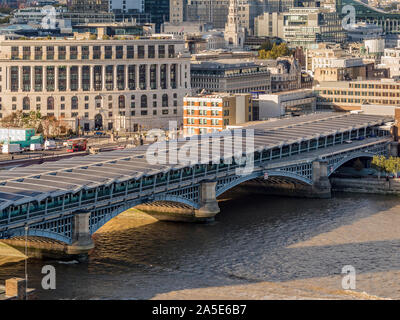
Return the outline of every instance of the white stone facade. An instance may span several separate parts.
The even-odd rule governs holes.
[[[128,131],[155,128],[167,128],[169,121],[173,120],[182,123],[183,105],[183,97],[191,91],[190,82],[190,57],[184,49],[184,41],[170,38],[152,38],[117,40],[80,40],[68,39],[46,40],[0,40],[0,118],[19,110],[27,113],[31,111],[40,111],[42,115],[52,115],[68,123],[73,129],[78,124],[86,130],[101,129],[124,129]]]

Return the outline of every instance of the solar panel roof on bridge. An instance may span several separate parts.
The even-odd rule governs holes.
[[[15,204],[24,203],[33,199],[41,200],[49,196],[55,196],[71,192],[76,192],[83,188],[92,188],[117,181],[125,181],[168,171],[172,169],[178,169],[186,166],[186,164],[150,164],[146,157],[147,146],[140,147],[81,157],[76,157],[55,162],[47,162],[42,164],[5,171],[0,171],[0,208],[7,206],[11,201]],[[259,151],[290,143],[299,142],[303,140],[312,139],[321,135],[329,135],[355,128],[360,128],[368,126],[380,125],[393,120],[393,118],[360,114],[323,113],[305,116],[265,122],[244,127],[243,129],[254,129],[254,148]],[[208,143],[209,154],[222,154],[226,152],[222,137],[221,143],[216,145]],[[187,144],[188,140],[178,140],[177,145],[179,150]],[[209,161],[200,158],[200,151],[197,159],[199,163],[208,163]],[[246,138],[242,137],[243,150],[246,150]],[[204,148],[204,142],[200,139],[194,144],[201,144]],[[162,147],[158,151],[162,154]],[[168,144],[165,150],[169,150]]]

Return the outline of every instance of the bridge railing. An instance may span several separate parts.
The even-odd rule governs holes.
[[[79,192],[74,194],[69,193],[58,197],[57,199],[49,198],[39,202],[35,201],[30,203],[14,207],[10,207],[0,211],[0,226],[8,225],[12,223],[57,213],[61,213],[90,206],[100,201],[106,201],[118,197],[122,197],[128,194],[140,194],[145,191],[154,191],[156,188],[167,187],[173,184],[191,181],[194,179],[206,179],[220,173],[227,173],[231,170],[243,166],[236,163],[234,158],[232,158],[232,164],[225,164],[222,159],[219,164],[204,164],[188,165],[183,168],[172,170],[165,174],[158,174],[144,177],[123,182],[115,182],[108,186],[104,186],[93,189],[83,189]],[[328,147],[337,144],[343,144],[346,138],[362,139],[377,134],[370,128],[364,128],[341,133],[338,135],[329,135],[325,137],[312,139],[305,142],[297,142],[279,147],[275,147],[265,150],[254,152],[254,166],[262,166],[272,160],[285,158],[294,155]]]

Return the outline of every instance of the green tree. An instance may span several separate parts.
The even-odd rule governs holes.
[[[278,57],[293,56],[294,52],[294,50],[293,50],[288,47],[286,43],[282,43],[278,45],[274,43],[271,49],[270,50],[266,50],[262,49],[259,51],[259,58],[262,59],[277,59]]]

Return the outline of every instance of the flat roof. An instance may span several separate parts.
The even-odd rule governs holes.
[[[53,197],[69,193],[75,193],[83,189],[89,189],[104,185],[109,185],[115,182],[122,182],[132,179],[139,179],[143,177],[191,166],[184,164],[150,164],[145,157],[149,146],[141,146],[136,148],[120,150],[81,157],[77,157],[25,167],[21,167],[10,170],[0,170],[0,209],[13,204],[20,204],[35,200],[41,201],[49,196]],[[393,121],[393,117],[360,114],[338,113],[317,113],[314,114],[272,121],[265,121],[244,127],[244,129],[254,129],[254,147],[256,151],[260,151],[275,148],[287,144],[313,139],[320,136],[335,134],[353,129],[361,128],[369,126],[380,126],[389,121]],[[224,148],[223,137],[221,143],[215,146],[211,144],[209,150],[211,156],[213,147],[221,150],[220,154],[224,155]],[[179,150],[188,143],[189,139],[181,139],[176,142]],[[210,160],[198,159],[198,163],[208,163]],[[206,143],[200,139],[194,142],[200,145]],[[164,150],[168,150],[170,141],[168,141]],[[160,146],[159,153],[164,149]]]

